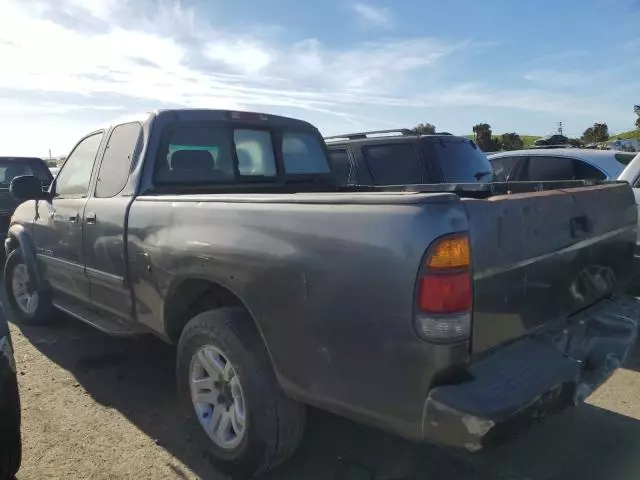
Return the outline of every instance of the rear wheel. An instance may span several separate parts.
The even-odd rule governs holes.
[[[26,265],[19,250],[15,250],[8,255],[5,265],[4,278],[5,290],[11,307],[15,317],[24,324],[41,324],[50,319],[51,309],[51,305],[48,297],[42,289],[38,289],[33,283]]]
[[[277,381],[269,357],[251,318],[245,310],[238,308],[223,308],[205,312],[193,318],[185,327],[179,340],[177,373],[179,386],[184,402],[199,430],[205,447],[212,453],[218,467],[230,473],[243,477],[261,474],[289,458],[301,441],[305,420],[305,407],[285,395]]]

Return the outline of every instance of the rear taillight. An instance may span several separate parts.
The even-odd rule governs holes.
[[[438,239],[429,247],[425,262],[421,268],[417,286],[414,326],[419,336],[426,340],[438,343],[450,343],[463,341],[469,338],[471,330],[472,287],[469,238],[465,233]]]

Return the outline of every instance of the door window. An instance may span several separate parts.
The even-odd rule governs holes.
[[[561,157],[535,156],[530,156],[525,174],[523,180],[526,181],[554,181],[573,180],[575,173],[572,159]]]
[[[140,123],[130,123],[117,126],[110,135],[100,167],[96,189],[96,197],[102,198],[115,196],[122,191],[128,178],[132,164],[140,138],[141,128]]]
[[[92,171],[95,159],[103,136],[103,131],[89,136],[78,143],[65,162],[62,168],[56,178],[56,185],[55,192],[57,196],[86,196],[88,191]]]
[[[354,167],[346,149],[331,149],[329,152],[332,171],[338,184],[343,185],[351,184],[355,183]]]
[[[420,168],[419,160],[416,152],[412,146],[406,143],[404,144],[391,144],[371,146],[363,148],[364,158],[373,178],[375,185],[395,185],[418,184],[422,183],[422,178]]]
[[[510,180],[512,181],[516,179],[509,177],[513,171],[515,173],[514,167],[517,161],[518,161],[518,157],[500,157],[498,158],[490,159],[491,164],[493,172],[493,182],[505,182]]]
[[[587,179],[592,180],[602,180],[606,179],[605,174],[601,171],[593,166],[579,160],[574,160],[574,178],[577,180],[583,180]]]

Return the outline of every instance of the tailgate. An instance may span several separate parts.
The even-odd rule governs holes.
[[[463,199],[469,218],[474,275],[473,294],[473,351],[477,353],[532,331],[552,320],[560,320],[602,299],[627,282],[631,276],[637,214],[633,194],[629,186],[621,183],[608,183],[594,186],[497,196],[482,200]]]

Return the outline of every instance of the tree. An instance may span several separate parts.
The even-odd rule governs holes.
[[[518,150],[523,147],[524,143],[520,137],[517,133],[504,133],[501,137],[502,150]]]
[[[594,123],[593,127],[590,127],[585,130],[582,136],[582,140],[586,143],[592,143],[603,142],[609,139],[608,127],[606,123]]]
[[[637,116],[635,123],[636,128],[639,129],[640,129],[640,105],[634,105],[634,112]]]
[[[595,123],[593,127],[595,139],[596,142],[603,142],[609,139],[608,127],[606,123]]]
[[[582,139],[587,144],[595,142],[595,138],[594,131],[593,127],[589,127],[583,132]]]
[[[435,125],[428,123],[420,123],[411,130],[417,134],[435,134],[436,129]]]
[[[501,144],[500,140],[492,137],[492,133],[490,125],[485,123],[479,123],[481,124],[476,124],[473,128],[476,143],[482,151],[488,152],[497,151],[501,149]]]

